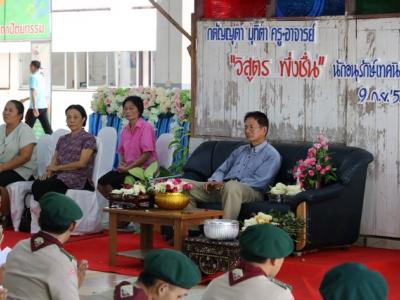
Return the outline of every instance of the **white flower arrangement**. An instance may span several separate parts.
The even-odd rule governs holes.
[[[242,231],[244,231],[247,227],[258,224],[270,224],[277,225],[276,223],[272,223],[273,218],[271,215],[260,212],[258,214],[253,217],[249,219],[244,220],[244,224],[242,228]]]
[[[274,195],[282,195],[293,196],[303,191],[303,189],[299,186],[301,185],[286,185],[282,183],[277,183],[275,186],[270,189],[270,193]]]
[[[153,126],[158,120],[160,114],[166,114],[171,113],[180,121],[189,120],[191,115],[191,107],[190,92],[186,90],[157,88],[146,88],[142,87],[134,88],[114,88],[100,87],[92,97],[91,107],[93,111],[104,115],[109,114],[114,114],[121,118],[122,118],[122,103],[127,96],[138,96],[143,99],[144,109],[143,115]]]
[[[249,219],[244,220],[244,224],[242,228],[242,232],[243,231],[250,226],[258,224],[270,224],[278,227],[286,231],[295,241],[297,238],[297,234],[304,230],[306,224],[305,219],[298,217],[291,211],[284,213],[272,210],[267,213],[260,212]]]
[[[139,182],[137,182],[130,188],[125,188],[112,190],[111,194],[126,196],[138,196],[146,193],[147,192],[146,187],[143,183]]]

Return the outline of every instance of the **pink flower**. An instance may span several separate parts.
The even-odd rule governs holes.
[[[325,140],[321,142],[321,145],[325,150],[328,149],[328,145],[326,141]]]
[[[320,143],[315,143],[317,144],[314,144],[315,149],[319,150],[322,146]]]
[[[182,112],[178,114],[180,115],[178,116],[180,120],[184,120],[185,118],[185,114],[186,113]]]
[[[300,171],[304,171],[305,170],[305,166],[304,165],[300,165],[299,167]]]
[[[293,173],[297,173],[298,169],[299,169],[298,166],[295,166],[293,169]]]
[[[188,191],[192,189],[192,184],[184,184],[183,186],[183,190]]]
[[[319,172],[322,168],[323,167],[319,164],[318,165],[317,163],[316,168]]]
[[[172,191],[172,186],[169,184],[166,185],[166,190],[168,191]]]
[[[315,174],[313,170],[309,170],[308,173],[310,176],[314,176]]]
[[[110,105],[111,104],[111,100],[108,98],[106,98],[104,102],[106,105]]]
[[[326,172],[325,169],[323,169],[320,171],[321,175],[325,175]]]
[[[317,139],[319,143],[326,143],[324,144],[328,143],[328,141],[326,137],[321,134],[317,136]]]
[[[303,173],[301,173],[299,177],[301,178],[301,179],[305,177],[305,174]]]
[[[178,188],[176,187],[175,186],[172,190],[172,192],[176,193],[177,191],[178,193]]]
[[[327,171],[331,170],[331,166],[329,165],[325,167],[325,171]]]
[[[324,160],[327,161],[329,161],[331,158],[329,156],[325,156]]]
[[[182,179],[178,178],[175,178],[174,180],[174,184],[181,184],[182,183]]]
[[[313,157],[309,158],[307,158],[304,163],[306,167],[307,166],[311,166],[315,164],[316,163],[316,159]]]

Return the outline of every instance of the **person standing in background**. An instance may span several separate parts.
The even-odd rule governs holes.
[[[46,92],[46,86],[44,77],[42,73],[40,72],[41,64],[38,60],[33,60],[30,65],[30,69],[31,75],[29,81],[29,89],[30,97],[24,98],[19,101],[24,102],[30,99],[30,105],[25,117],[25,121],[32,129],[38,117],[43,129],[46,134],[52,134],[52,129],[48,119],[47,109]]]

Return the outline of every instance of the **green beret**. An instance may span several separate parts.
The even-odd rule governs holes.
[[[256,224],[248,227],[241,235],[239,239],[240,247],[240,256],[245,260],[252,262],[260,262],[261,260],[270,259],[283,258],[289,255],[293,252],[294,243],[291,237],[283,230],[271,224]]]
[[[385,300],[387,297],[387,284],[384,278],[378,272],[372,271],[363,265],[358,263],[346,263],[333,268],[327,272],[324,277],[320,287],[320,292],[324,300],[356,300],[360,299],[377,300]]]
[[[158,279],[162,280],[171,284],[182,288],[189,289],[200,282],[201,276],[197,266],[196,266],[192,260],[180,252],[174,250],[164,249],[152,250],[144,257],[144,271],[152,275]]]
[[[44,218],[57,225],[62,226],[68,226],[74,221],[81,219],[83,215],[82,211],[78,205],[69,197],[63,194],[58,193],[54,192],[49,192],[42,196],[39,202],[41,209],[40,217]]]

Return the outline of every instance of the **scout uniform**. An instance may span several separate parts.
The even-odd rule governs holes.
[[[185,289],[189,289],[196,285],[200,282],[201,276],[197,266],[186,256],[180,252],[174,250],[164,249],[159,250],[154,250],[149,252],[144,259],[144,272],[152,275],[156,278],[164,281],[174,286],[180,287]],[[116,286],[114,293],[114,300],[146,300],[148,299],[144,291],[138,287],[128,282],[123,282]]]
[[[320,292],[324,300],[387,300],[387,284],[384,278],[377,272],[372,271],[363,265],[356,263],[345,263],[334,268],[327,272],[324,277],[320,287]]]
[[[46,232],[40,231],[29,239],[20,241],[9,254],[5,266],[4,285],[8,290],[8,299],[28,300],[79,300],[77,269],[77,264],[74,258],[64,250],[61,242],[52,235]],[[40,201],[41,209],[41,215],[52,222],[61,226],[69,226],[72,222],[82,218],[82,212],[78,205],[70,198],[61,194],[52,192],[44,195]]]
[[[263,270],[250,262],[259,262],[269,258],[270,259],[284,258],[293,252],[293,241],[286,232],[273,225],[267,224],[252,225],[244,231],[239,240],[241,249],[240,255],[242,259],[238,267],[212,281],[203,295],[202,300],[253,300],[257,299],[272,300],[294,300],[289,286],[265,274]]]

